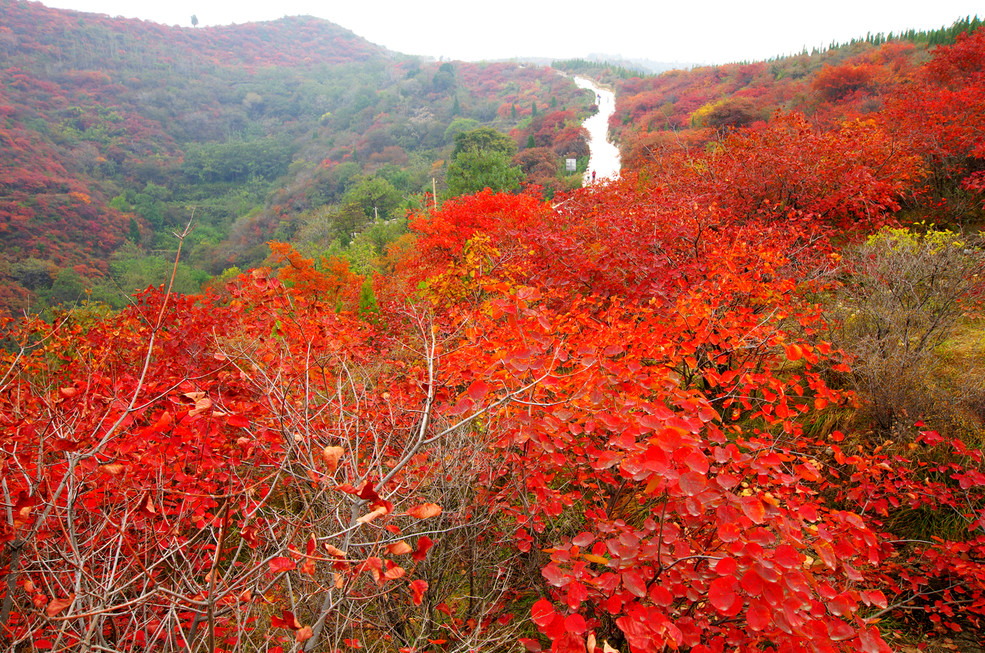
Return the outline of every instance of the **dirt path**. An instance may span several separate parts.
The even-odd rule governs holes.
[[[589,132],[590,159],[584,182],[585,186],[592,182],[592,171],[595,171],[596,180],[617,178],[620,171],[620,154],[618,148],[608,140],[608,122],[610,117],[615,111],[615,98],[613,92],[600,88],[588,79],[580,77],[574,77],[574,81],[578,87],[592,90],[597,95],[599,109],[598,113],[584,121],[583,125]]]

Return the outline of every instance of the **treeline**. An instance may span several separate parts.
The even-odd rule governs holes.
[[[886,33],[867,34],[864,39],[855,39],[843,44],[832,42],[829,48],[836,49],[862,42],[877,45],[896,40],[906,41],[933,46],[954,43],[959,35],[975,31],[983,24],[977,15],[957,20],[949,26],[944,26],[934,30],[922,30],[910,29],[896,34],[892,32]]]

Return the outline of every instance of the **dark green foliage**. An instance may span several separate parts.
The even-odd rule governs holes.
[[[497,192],[518,190],[523,176],[522,170],[517,166],[513,165],[510,156],[498,150],[466,150],[458,155],[449,166],[447,174],[448,191],[453,195],[473,194],[487,188]]]
[[[400,206],[402,199],[400,192],[386,179],[376,176],[360,178],[343,196],[343,203],[360,207],[369,219],[387,219]]]
[[[465,151],[494,151],[510,156],[516,153],[516,144],[506,135],[490,127],[484,127],[455,135],[455,146],[452,154],[454,158]]]
[[[141,237],[138,222],[131,216],[129,226],[129,238],[132,243],[139,244],[141,241]]]
[[[471,194],[489,188],[495,191],[513,191],[518,189],[523,175],[522,170],[511,162],[517,151],[516,144],[507,136],[491,128],[483,127],[478,129],[456,134],[452,161],[449,166],[446,179],[449,192],[453,195]]]
[[[191,180],[200,183],[229,182],[244,182],[253,177],[273,179],[286,173],[293,151],[293,144],[272,138],[265,138],[254,141],[236,141],[190,147],[186,155],[182,168],[183,173]]]
[[[359,313],[367,317],[378,314],[380,310],[375,294],[371,277],[367,277],[364,281],[360,290],[359,305]]]

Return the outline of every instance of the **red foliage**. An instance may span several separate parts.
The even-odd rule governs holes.
[[[812,88],[817,91],[829,102],[840,100],[852,93],[870,90],[879,71],[878,67],[873,64],[862,63],[860,64],[844,64],[837,66],[826,66],[816,74],[812,83]]]
[[[822,336],[825,317],[810,295],[829,269],[833,244],[886,223],[925,171],[949,157],[980,157],[980,33],[939,52],[927,74],[936,86],[902,90],[885,116],[920,106],[931,124],[851,119],[821,127],[794,112],[775,115],[768,124],[707,137],[707,148],[667,150],[655,164],[547,203],[532,195],[476,194],[410,219],[416,241],[402,240],[390,249],[387,279],[377,279],[381,313],[370,322],[354,314],[361,279],[340,262],[307,260],[285,244],[272,244],[280,270],[257,269],[232,281],[224,297],[177,298],[151,289],[118,315],[3,326],[14,350],[0,354],[0,471],[8,519],[0,521],[0,543],[6,545],[3,632],[11,642],[86,648],[97,636],[124,650],[198,647],[227,639],[252,646],[325,646],[324,624],[338,629],[332,647],[421,645],[471,647],[507,641],[499,628],[526,618],[543,638],[520,640],[529,650],[580,651],[889,651],[883,617],[921,617],[944,630],[981,629],[985,608],[985,473],[981,451],[926,429],[912,441],[874,447],[817,426],[854,399],[830,383],[849,369]],[[915,514],[948,509],[968,531],[940,541],[911,541],[898,533]],[[462,583],[483,568],[498,592],[440,595],[446,572]],[[709,84],[750,84],[763,68],[738,66],[702,74]],[[668,113],[706,103],[715,93],[692,88]],[[84,214],[89,193],[72,187],[64,193]],[[477,548],[496,559],[484,568],[462,551]],[[451,546],[461,529],[469,543]]]
[[[937,222],[965,221],[981,214],[982,202],[975,180],[985,159],[985,141],[981,136],[980,117],[985,111],[985,75],[980,64],[985,57],[985,29],[980,29],[972,35],[962,34],[955,45],[937,48],[917,81],[902,86],[892,95],[881,117],[887,131],[897,139],[903,148],[922,157],[929,172],[922,207]]]

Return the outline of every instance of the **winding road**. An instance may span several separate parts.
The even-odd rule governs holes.
[[[608,139],[608,121],[615,111],[615,100],[614,93],[599,87],[589,79],[575,76],[574,81],[578,87],[590,90],[597,94],[599,111],[591,117],[584,121],[583,125],[589,133],[590,158],[587,172],[583,183],[587,185],[591,183],[593,169],[596,174],[596,181],[618,178],[621,166],[619,149]]]

